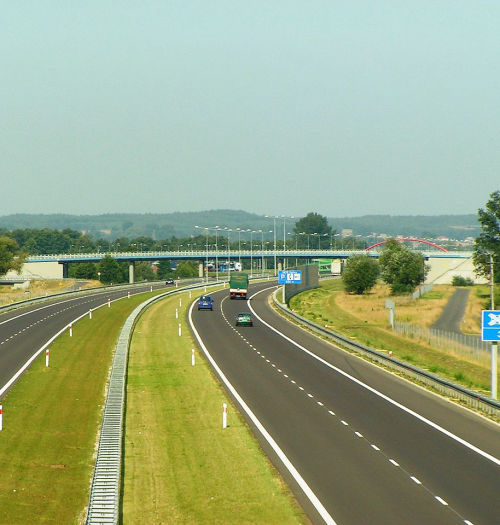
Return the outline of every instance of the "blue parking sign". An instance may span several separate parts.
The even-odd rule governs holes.
[[[500,310],[482,310],[482,328],[481,337],[482,341],[500,341]]]
[[[302,274],[301,270],[283,270],[278,272],[278,284],[300,284],[302,281]]]

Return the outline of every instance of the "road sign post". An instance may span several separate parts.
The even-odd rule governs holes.
[[[483,341],[492,341],[491,350],[491,399],[497,399],[497,371],[498,341],[500,341],[500,310],[482,310],[481,337]]]

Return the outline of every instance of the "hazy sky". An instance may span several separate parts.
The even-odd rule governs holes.
[[[18,0],[2,2],[0,29],[0,167],[1,187],[0,216],[12,213],[61,213],[170,212],[229,208],[258,213],[303,215],[311,210],[332,217],[372,214],[411,215],[476,213],[500,185],[500,0],[330,0],[202,1],[136,0],[106,1]]]

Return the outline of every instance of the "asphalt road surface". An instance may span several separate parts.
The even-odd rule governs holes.
[[[445,306],[441,315],[438,319],[431,327],[434,328],[447,331],[449,332],[462,333],[461,328],[461,323],[464,317],[468,298],[471,289],[463,288],[457,288]]]
[[[204,346],[234,391],[230,394],[240,406],[265,451],[281,472],[314,523],[363,524],[450,524],[458,523],[493,524],[500,522],[500,434],[498,425],[402,379],[311,335],[280,317],[269,305],[269,284],[251,285],[252,298],[249,302],[229,299],[227,290],[215,293],[214,311],[192,311],[193,324]],[[252,310],[256,313],[253,327],[235,327],[236,312]]]
[[[29,359],[51,338],[76,318],[94,308],[107,302],[108,298],[112,301],[122,297],[126,297],[130,290],[131,294],[149,291],[151,286],[155,289],[166,287],[163,283],[137,285],[133,287],[114,290],[108,290],[85,295],[59,297],[7,312],[0,316],[0,397],[8,390],[10,381]]]

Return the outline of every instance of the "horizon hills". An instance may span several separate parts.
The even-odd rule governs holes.
[[[80,215],[59,213],[49,214],[34,214],[22,213],[0,216],[0,230],[31,229],[51,229],[62,230],[68,228],[87,234],[93,237],[113,240],[121,237],[134,238],[142,236],[150,237],[154,240],[195,236],[203,232],[202,228],[226,227],[235,230],[264,230],[270,237],[269,230],[273,230],[275,224],[277,235],[281,238],[285,229],[286,234],[292,233],[296,222],[304,216],[294,216],[274,215],[266,216],[240,210],[221,209],[187,212],[155,213],[113,213]],[[351,217],[326,217],[330,226],[336,231],[351,230],[353,235],[367,236],[384,234],[391,236],[401,235],[428,238],[444,237],[461,240],[478,235],[480,228],[476,214],[458,215],[395,215],[382,214]]]

